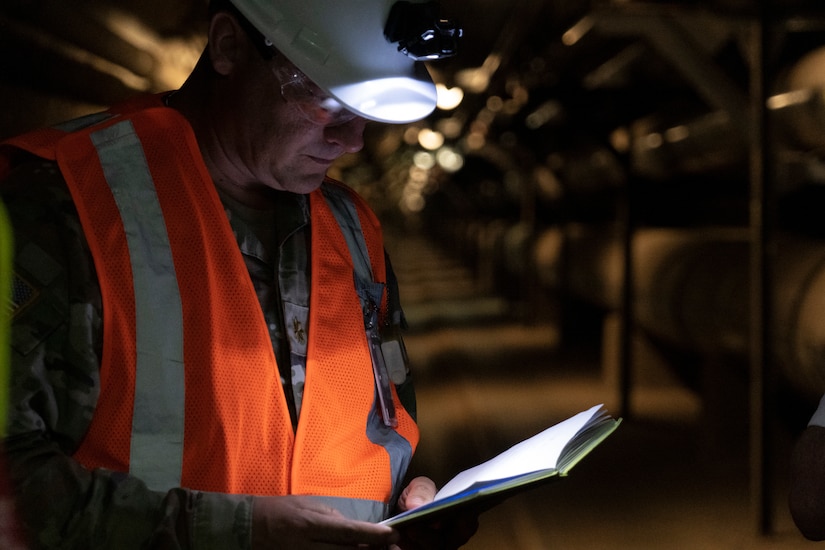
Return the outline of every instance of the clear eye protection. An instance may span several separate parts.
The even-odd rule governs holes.
[[[285,101],[296,108],[306,119],[315,124],[327,126],[334,126],[344,124],[356,118],[356,114],[348,110],[339,102],[327,94],[298,69],[286,63],[280,62],[272,68],[280,84],[280,92]]]

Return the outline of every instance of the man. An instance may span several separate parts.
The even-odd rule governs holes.
[[[426,116],[434,107],[434,86],[414,57],[439,57],[459,33],[432,18],[432,6],[372,0],[325,2],[317,0],[223,0],[212,4],[207,48],[186,83],[175,93],[140,98],[99,114],[9,140],[3,148],[2,189],[16,232],[12,407],[6,448],[22,517],[36,548],[255,548],[307,549],[372,547],[453,548],[463,544],[475,530],[475,518],[438,529],[400,532],[376,523],[389,515],[431,501],[436,487],[425,477],[403,483],[419,434],[401,342],[388,336],[404,321],[377,221],[362,199],[324,174],[338,156],[361,149],[366,119],[402,123]],[[435,32],[421,34],[422,20]]]

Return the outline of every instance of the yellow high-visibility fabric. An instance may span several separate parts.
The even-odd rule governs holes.
[[[6,436],[6,424],[8,404],[9,384],[10,340],[11,286],[13,250],[13,241],[11,228],[4,205],[0,201],[0,349],[0,436]]]

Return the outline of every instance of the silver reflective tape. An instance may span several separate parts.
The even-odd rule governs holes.
[[[342,190],[332,185],[323,185],[322,191],[329,207],[341,229],[351,254],[356,274],[365,284],[373,281],[372,267],[363,234],[357,211],[349,196]]]
[[[343,514],[347,518],[375,523],[377,523],[388,517],[389,510],[389,506],[384,503],[370,500],[351,498],[324,496],[308,495],[305,497],[316,501],[336,509]]]
[[[184,379],[182,305],[170,245],[162,212],[142,146],[130,121],[124,121],[92,134],[91,138],[97,150],[106,180],[116,201],[125,230],[134,283],[136,314],[137,362],[134,410],[131,442],[130,473],[144,481],[150,489],[163,491],[180,485],[183,454],[185,388]]]
[[[393,503],[398,498],[413,454],[411,443],[394,429],[386,426],[380,415],[373,406],[368,416],[366,431],[367,438],[373,443],[384,447],[389,456],[392,479],[392,486],[393,492],[392,499]]]

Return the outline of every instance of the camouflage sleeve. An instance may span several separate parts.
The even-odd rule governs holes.
[[[16,494],[18,510],[32,548],[162,548],[249,549],[252,497],[207,493],[176,489],[164,494],[151,491],[139,480],[124,473],[85,469],[70,456],[85,434],[96,405],[99,389],[99,359],[101,347],[101,298],[92,260],[67,188],[53,164],[37,160],[17,167],[0,187],[14,231],[15,253],[12,335],[12,372],[8,434],[3,445]]]

